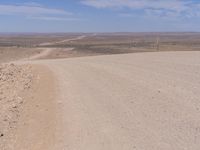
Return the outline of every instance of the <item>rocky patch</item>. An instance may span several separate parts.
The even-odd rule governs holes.
[[[21,66],[13,64],[8,64],[4,65],[0,65],[0,109],[0,149],[4,150],[8,150],[12,149],[8,146],[11,145],[5,142],[11,142],[12,138],[13,140],[12,133],[17,126],[18,121],[20,116],[20,112],[23,104],[25,101],[25,99],[23,99],[22,93],[25,92],[30,89],[33,81],[33,75],[31,72],[31,67],[28,65],[23,65]]]

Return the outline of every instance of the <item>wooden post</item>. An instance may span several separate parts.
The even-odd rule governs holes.
[[[156,50],[159,51],[160,45],[160,39],[161,38],[157,37],[156,44]]]

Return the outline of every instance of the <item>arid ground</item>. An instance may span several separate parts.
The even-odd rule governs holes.
[[[200,94],[199,90],[200,86],[200,33],[128,33],[74,34],[23,34],[17,35],[0,34],[0,149],[3,150],[148,150],[199,150],[200,146]]]

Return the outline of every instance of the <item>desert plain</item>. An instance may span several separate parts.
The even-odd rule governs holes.
[[[0,34],[0,149],[3,150],[199,150],[200,146],[200,91],[200,33],[75,33],[57,34]]]

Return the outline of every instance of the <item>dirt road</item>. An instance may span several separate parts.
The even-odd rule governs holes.
[[[60,50],[57,48],[38,48],[38,53],[29,57],[30,58],[26,58],[23,60],[34,60],[48,57],[51,53],[57,51],[55,50]],[[62,44],[62,43],[74,41],[82,39],[86,37],[85,35],[81,35],[83,36],[74,37],[76,38],[67,39],[60,41],[54,42],[42,43],[38,45],[40,46],[49,46],[57,44]],[[70,51],[74,49],[72,48],[64,48],[65,53],[66,51]]]
[[[38,45],[40,46],[49,46],[57,44],[62,44],[62,43],[74,41],[82,39],[86,37],[87,36],[82,35],[74,38],[62,40],[62,41],[52,42],[42,43]]]
[[[57,82],[56,89],[57,95],[56,97],[57,109],[55,110],[58,121],[56,126],[55,141],[55,146],[51,149],[60,150],[140,150],[199,150],[200,144],[200,101],[199,103],[200,94],[199,90],[200,86],[200,52],[165,52],[161,53],[146,53],[91,57],[56,60],[41,60],[33,63],[48,67],[52,71]]]
[[[77,41],[75,40],[80,40],[86,37],[87,36],[81,35],[83,36],[79,36],[75,38],[62,40],[62,41],[55,42],[55,44],[61,44],[66,42]]]
[[[40,48],[41,52],[38,52],[38,54],[36,54],[30,57],[25,59],[25,60],[29,59],[27,60],[33,60],[42,58],[49,55],[54,49],[55,48]]]

